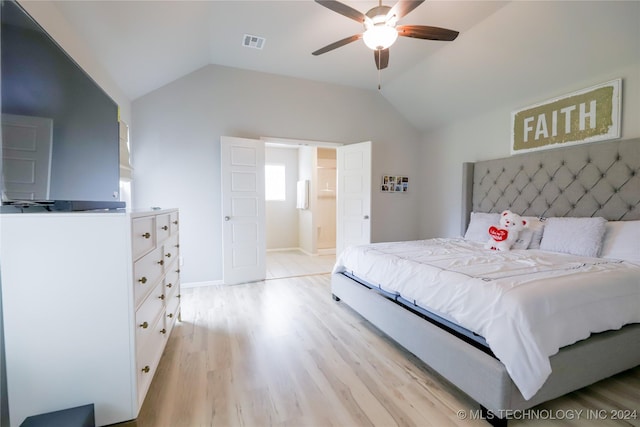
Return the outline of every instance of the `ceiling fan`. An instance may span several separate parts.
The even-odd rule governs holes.
[[[459,32],[452,30],[437,27],[417,25],[397,25],[399,20],[424,2],[424,0],[400,0],[392,7],[381,5],[383,1],[379,0],[379,5],[371,9],[364,14],[357,10],[343,3],[333,0],[314,0],[319,4],[331,10],[363,24],[365,29],[363,33],[353,35],[330,44],[313,52],[314,56],[320,55],[360,39],[363,39],[365,44],[374,51],[375,64],[378,70],[387,68],[389,60],[389,48],[396,40],[400,36],[429,40],[452,41],[458,36]]]

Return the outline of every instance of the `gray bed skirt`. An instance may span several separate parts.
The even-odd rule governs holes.
[[[332,274],[332,294],[357,312],[379,329],[481,405],[500,418],[508,411],[526,409],[576,390],[618,373],[640,365],[640,324],[627,325],[620,330],[595,334],[588,339],[563,348],[555,355],[550,358],[552,373],[543,386],[533,398],[525,400],[510,378],[504,365],[497,359],[454,336],[375,292],[341,274]]]

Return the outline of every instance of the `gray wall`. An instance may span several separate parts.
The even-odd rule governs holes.
[[[357,89],[219,66],[209,65],[132,102],[132,158],[134,170],[133,206],[143,208],[155,206],[180,208],[181,219],[181,248],[184,259],[183,278],[184,283],[215,281],[222,279],[220,172],[220,135],[256,138],[263,136],[348,143],[371,140],[373,144],[373,181],[375,189],[382,173],[417,177],[419,165],[415,155],[421,138],[419,132],[403,119],[378,92]],[[409,194],[401,195],[383,194],[374,189],[372,200],[372,240],[379,241],[416,238],[418,234],[418,196],[421,190],[417,178]]]
[[[420,204],[420,238],[460,235],[461,185],[462,163],[510,156],[510,115],[512,111],[618,78],[622,78],[622,139],[640,137],[640,22],[640,2],[515,2],[504,7],[470,32],[469,37],[479,37],[495,28],[513,28],[532,34],[531,45],[523,46],[506,43],[500,47],[507,50],[509,74],[502,72],[501,63],[496,63],[494,76],[477,81],[477,85],[486,85],[497,97],[486,97],[486,105],[477,105],[474,109],[465,107],[459,116],[453,115],[446,124],[424,134],[420,150],[422,180],[425,185]],[[437,62],[443,62],[452,52],[441,50]],[[540,24],[544,19],[549,26]]]

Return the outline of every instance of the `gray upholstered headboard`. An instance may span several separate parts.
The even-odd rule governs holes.
[[[462,234],[466,230],[471,212],[499,212],[509,209],[521,215],[545,217],[561,216],[584,217],[601,216],[608,220],[640,220],[640,138],[632,140],[585,144],[569,147],[521,154],[506,158],[463,164],[463,203]]]

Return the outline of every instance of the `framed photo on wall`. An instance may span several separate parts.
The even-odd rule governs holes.
[[[387,175],[383,175],[380,189],[383,192],[404,193],[408,192],[408,177],[406,176]]]

